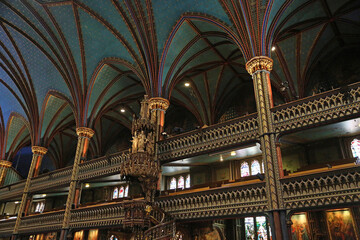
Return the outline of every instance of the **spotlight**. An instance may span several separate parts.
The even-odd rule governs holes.
[[[222,163],[223,159],[223,156],[221,154],[220,156],[220,160]]]
[[[264,175],[259,173],[256,174],[256,175],[259,180],[263,181],[264,179]]]
[[[275,51],[276,49],[276,47],[274,45],[271,49],[271,51]]]
[[[125,113],[125,108],[121,108],[120,111],[120,112]]]
[[[13,203],[18,204],[19,204],[19,201],[16,201]]]
[[[231,156],[235,156],[236,154],[235,150],[234,152],[233,150],[231,153]]]
[[[163,136],[167,136],[167,132],[162,132],[161,135]]]
[[[189,87],[190,85],[189,81],[188,83],[187,81],[184,85],[186,86],[184,87]]]
[[[46,194],[42,194],[42,197],[46,197]]]
[[[89,188],[90,186],[89,182],[88,184],[87,182],[85,185],[85,188]]]

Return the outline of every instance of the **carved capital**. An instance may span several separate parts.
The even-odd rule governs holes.
[[[32,146],[32,150],[33,154],[44,155],[47,153],[48,149],[40,146]]]
[[[0,167],[9,168],[12,166],[12,162],[5,160],[0,160]]]
[[[150,110],[161,110],[166,111],[168,108],[170,104],[170,103],[167,99],[159,97],[155,97],[150,99],[149,100],[149,104]]]
[[[78,127],[77,129],[76,127],[76,132],[79,137],[82,137],[91,138],[94,134],[95,133],[94,130],[90,129],[91,128],[82,127]]]
[[[261,70],[265,70],[270,72],[272,69],[273,64],[273,60],[271,58],[264,56],[258,56],[249,60],[246,64],[246,69],[250,75],[251,75],[257,71]]]

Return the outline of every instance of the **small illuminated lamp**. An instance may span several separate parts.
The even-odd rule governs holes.
[[[89,188],[90,186],[89,182],[88,184],[87,182],[85,185],[85,188]]]
[[[19,204],[19,201],[16,201],[13,203],[18,204]]]
[[[190,83],[189,82],[185,82],[184,86],[185,84],[185,87],[189,87],[190,85]]]
[[[46,194],[42,194],[42,197],[46,197]]]
[[[125,113],[125,108],[122,107],[120,110],[121,113]]]
[[[271,49],[271,51],[275,51],[276,49],[276,47],[274,45]]]
[[[231,156],[235,156],[236,154],[235,150],[234,152],[233,150],[231,153]]]
[[[221,154],[220,156],[220,160],[222,163],[223,159],[223,156]]]

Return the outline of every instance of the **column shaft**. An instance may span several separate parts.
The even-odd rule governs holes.
[[[19,208],[17,217],[13,233],[15,236],[18,232],[19,228],[23,214],[25,215],[28,213],[24,210],[28,210],[29,206],[29,189],[31,184],[31,180],[34,176],[35,171],[35,167],[42,159],[45,154],[46,154],[47,150],[46,148],[38,146],[33,146],[32,149],[33,154],[31,163],[27,178],[24,189],[21,202]]]
[[[275,229],[273,230],[277,239],[283,239],[281,232],[281,223],[278,210],[282,208],[283,204],[282,199],[282,194],[280,186],[280,180],[278,150],[276,146],[275,135],[273,127],[272,115],[270,110],[273,106],[272,91],[271,92],[270,72],[272,69],[272,61],[269,57],[260,56],[252,59],[246,63],[247,71],[252,75],[257,106],[259,130],[262,154],[265,167],[266,190],[268,202],[268,210],[272,211]]]
[[[4,186],[3,185],[5,181],[6,175],[8,170],[12,165],[13,164],[9,161],[5,160],[0,160],[0,186]]]
[[[86,157],[89,141],[92,136],[93,136],[94,132],[93,130],[88,128],[82,127],[76,129],[78,137],[78,140],[76,152],[74,160],[73,168],[72,172],[70,185],[66,205],[63,222],[62,227],[62,236],[64,240],[66,236],[65,234],[64,234],[69,227],[71,207],[74,202],[75,197],[76,187],[78,183],[78,178],[79,166],[81,159]]]

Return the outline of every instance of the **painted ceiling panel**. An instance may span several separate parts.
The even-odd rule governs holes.
[[[316,57],[318,57],[319,54],[324,54],[328,51],[329,51],[333,50],[326,47],[324,50],[325,45],[334,38],[335,35],[334,34],[331,28],[331,26],[327,25],[321,36],[316,44],[316,45],[310,59],[310,63],[312,63]]]
[[[77,29],[73,11],[72,5],[69,4],[60,6],[53,7],[49,7],[51,13],[54,17],[59,25],[61,31],[64,36],[69,47],[71,52],[71,58],[73,58],[75,62],[79,77],[82,84],[83,80],[81,58],[81,54]]]
[[[298,86],[297,84],[296,65],[296,38],[294,37],[290,38],[289,38],[277,44],[280,46],[280,47],[288,69],[291,76],[291,79],[295,88],[298,94],[299,92]]]
[[[88,83],[96,67],[103,58],[110,57],[117,57],[128,61],[133,63],[133,60],[128,52],[124,46],[107,28],[92,17],[87,13],[79,9],[79,13],[80,19],[85,52],[86,60],[87,81]]]
[[[284,4],[286,0],[272,0],[272,5],[271,10],[269,15],[269,19],[267,27],[267,31],[271,25],[272,21],[275,17],[278,12],[283,4]],[[298,2],[302,2],[299,0],[298,0]]]
[[[284,25],[282,29],[284,29],[294,24],[296,24],[306,20],[315,18],[326,17],[326,13],[325,13],[323,8],[320,2],[319,1],[315,1],[313,4],[309,4],[309,5],[298,12]]]
[[[320,32],[324,25],[320,25],[320,26],[313,28],[305,32],[301,35],[301,40],[300,59],[300,69],[302,74],[304,73],[307,61],[311,50],[316,38]]]
[[[353,21],[357,23],[360,23],[360,17],[359,10],[355,11],[353,11],[349,13],[342,16],[342,18],[347,19]]]
[[[70,96],[69,91],[61,75],[54,66],[44,54],[40,50],[27,40],[25,39],[18,33],[16,31],[10,30],[12,36],[15,38],[18,45],[22,50],[22,53],[29,70],[32,80],[34,84],[37,100],[38,103],[40,103],[44,100],[45,96],[49,90],[55,90],[59,91],[63,93],[68,97]],[[37,104],[40,112],[41,105],[42,104]]]
[[[164,66],[162,80],[163,78],[163,83],[164,85],[165,77],[173,62],[186,45],[194,38],[198,35],[196,33],[187,23],[183,23],[182,25],[177,32],[172,41],[168,50]]]
[[[56,97],[49,97],[45,110],[42,126],[41,135],[41,137],[43,137],[48,126],[50,122],[56,114],[60,109],[60,108],[64,103],[65,101]]]
[[[95,112],[98,113],[100,109],[102,109],[105,103],[109,100],[116,95],[116,98],[112,99],[109,103],[109,104],[114,102],[117,101],[121,100],[125,101],[128,96],[139,93],[143,93],[143,89],[137,85],[133,86],[130,86],[134,84],[131,80],[126,79],[126,77],[123,77],[118,80],[109,90],[100,101],[99,108],[97,108]],[[125,89],[126,87],[126,91],[122,91],[119,95],[118,92],[121,90]],[[142,95],[144,94],[140,94],[138,95]]]
[[[98,1],[90,0],[83,0],[79,1],[82,2],[88,6],[118,30],[125,38],[134,50],[135,50],[138,55],[139,53],[138,49],[135,43],[127,26],[119,13],[116,9],[113,3],[112,4],[113,0],[102,0],[100,5]]]
[[[5,124],[6,126],[4,127],[7,127],[7,121],[11,113],[11,112],[15,111],[24,116],[26,116],[23,109],[19,103],[16,99],[10,92],[3,84],[0,84],[0,94],[1,92],[0,103],[1,109],[4,119]],[[3,79],[1,75],[2,75],[3,71],[1,69],[0,72],[0,78]]]
[[[68,104],[59,114],[51,126],[49,130],[49,135],[53,133],[59,125],[59,127],[60,127],[74,120],[74,116],[72,110]],[[59,123],[62,121],[63,121],[60,126]],[[49,137],[48,135],[47,137]]]
[[[120,74],[120,73],[108,65],[104,65],[97,76],[93,88],[92,86],[92,90],[89,103],[88,114],[88,118],[93,108],[95,103],[97,100],[99,96],[106,87],[114,78]]]
[[[211,15],[223,21],[228,24],[230,24],[229,20],[226,14],[221,6],[217,0],[196,1],[190,0],[174,1],[152,0],[154,15],[156,16],[155,20],[156,30],[158,38],[158,49],[161,53],[166,40],[172,29],[174,24],[179,20],[181,15],[186,12],[205,13],[208,15]]]
[[[286,76],[285,78],[284,70],[281,65],[278,59],[278,57],[276,53],[273,53],[271,57],[272,57],[273,61],[273,71],[271,72],[276,72],[276,73],[279,77],[281,82],[287,81]],[[274,80],[275,80],[275,78],[273,74],[271,74],[271,79]]]
[[[27,21],[33,25],[34,25],[37,30],[41,33],[46,40],[53,44],[53,42],[51,38],[45,29],[29,10],[19,1],[13,1],[15,2],[11,2],[11,3],[20,13],[25,19],[25,20],[16,13],[8,9],[4,11],[2,11],[1,16],[19,28],[27,34],[38,43],[53,57],[55,56],[43,39],[26,21]]]
[[[13,144],[14,140],[19,133],[20,133],[23,137],[27,134],[29,134],[28,130],[26,128],[24,123],[20,118],[16,117],[12,117],[9,124],[9,128],[7,137],[6,152],[8,152],[11,145]],[[19,131],[23,128],[24,128],[23,133],[22,133]]]

